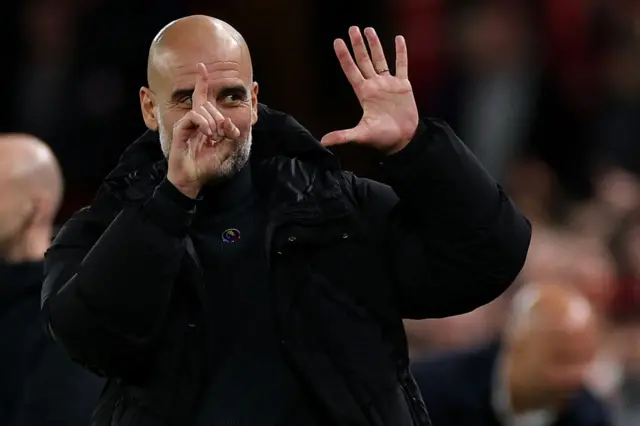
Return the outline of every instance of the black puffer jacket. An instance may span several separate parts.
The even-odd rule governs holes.
[[[334,158],[291,118],[262,107],[251,165],[258,190],[267,200],[271,214],[266,231],[274,302],[283,353],[298,377],[318,399],[335,425],[390,426],[428,425],[428,416],[408,368],[406,342],[401,319],[451,316],[467,312],[493,300],[507,288],[524,264],[530,237],[530,225],[445,124],[424,120],[409,147],[384,161],[392,187],[359,178],[340,170]],[[94,425],[189,425],[199,400],[208,357],[216,356],[216,346],[204,338],[207,325],[200,262],[188,234],[195,213],[170,195],[165,178],[166,168],[153,135],[146,135],[128,151],[91,206],[75,214],[61,230],[47,256],[44,313],[51,332],[76,361],[111,379],[94,416]]]

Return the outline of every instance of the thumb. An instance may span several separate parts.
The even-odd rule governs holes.
[[[353,141],[357,139],[357,128],[351,128],[353,129],[348,129],[336,131],[331,132],[325,135],[321,140],[321,144],[324,146],[329,146],[343,144]]]

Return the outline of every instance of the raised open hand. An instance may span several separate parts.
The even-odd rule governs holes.
[[[190,197],[195,198],[200,190],[203,184],[215,177],[222,164],[233,153],[233,144],[218,144],[224,139],[236,139],[240,136],[240,132],[230,118],[225,118],[208,99],[208,75],[206,67],[200,63],[192,97],[192,109],[174,125],[172,141],[168,162],[168,172],[167,177],[177,188]]]
[[[331,132],[322,138],[322,144],[326,146],[353,142],[369,145],[387,154],[392,154],[399,151],[407,145],[416,132],[419,120],[418,112],[411,85],[408,78],[408,61],[406,44],[402,35],[395,38],[396,60],[396,75],[391,75],[379,38],[373,28],[366,28],[364,32],[371,51],[371,56],[367,51],[363,37],[358,27],[350,27],[349,34],[355,57],[355,63],[343,39],[337,39],[334,43],[335,52],[346,76],[354,90],[363,110],[363,117],[355,128]]]

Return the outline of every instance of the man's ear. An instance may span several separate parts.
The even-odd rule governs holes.
[[[154,94],[150,90],[149,88],[143,86],[140,89],[139,93],[141,110],[144,122],[147,128],[153,131],[158,131],[158,119],[156,115],[156,103]]]
[[[258,98],[259,86],[257,82],[252,82],[251,93],[252,111],[251,124],[254,126],[258,119]]]

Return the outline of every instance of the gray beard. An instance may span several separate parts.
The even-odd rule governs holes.
[[[211,176],[211,180],[217,180],[229,178],[241,170],[245,166],[249,159],[252,143],[252,131],[250,130],[247,137],[243,140],[226,141],[226,143],[234,143],[235,145],[231,155],[223,161],[220,167],[215,175]],[[168,160],[171,147],[172,139],[172,135],[159,119],[159,135],[161,148],[164,155]]]

